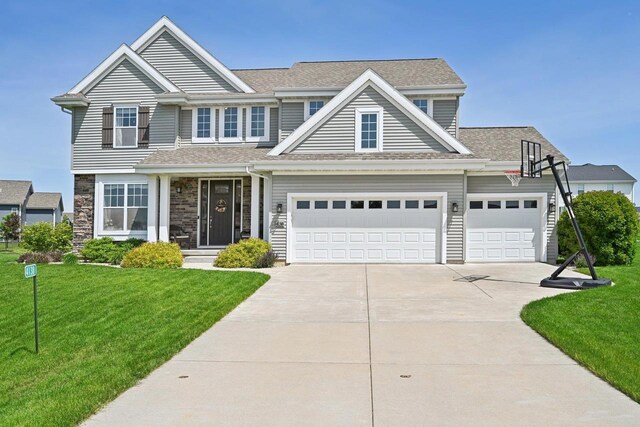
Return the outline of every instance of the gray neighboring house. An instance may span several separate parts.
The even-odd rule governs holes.
[[[624,193],[635,204],[634,195],[634,187],[637,180],[618,165],[597,165],[589,163],[582,165],[569,165],[567,172],[568,178],[571,189],[574,195],[578,195],[590,191],[608,191]]]
[[[26,215],[24,223],[26,225],[31,225],[40,222],[50,222],[54,226],[62,221],[62,214],[64,209],[62,195],[61,193],[53,192],[34,192],[29,198],[26,205]]]
[[[74,176],[74,247],[81,247],[88,238],[107,236],[120,240],[135,237],[155,241],[181,240],[193,248],[216,250],[249,235],[269,240],[280,259],[290,262],[321,263],[445,263],[531,261],[554,262],[557,254],[556,224],[557,210],[555,182],[550,174],[512,186],[504,173],[520,168],[520,140],[527,139],[541,143],[543,153],[567,159],[532,126],[492,127],[461,127],[458,110],[467,86],[443,58],[414,59],[299,62],[287,68],[253,69],[229,69],[165,16],[131,44],[123,44],[69,91],[51,100],[72,115],[71,171]]]
[[[23,225],[26,217],[27,202],[29,198],[33,193],[32,181],[12,180],[0,180],[0,219],[11,213],[17,213],[21,220]]]

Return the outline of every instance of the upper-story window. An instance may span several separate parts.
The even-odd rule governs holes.
[[[247,141],[251,142],[254,141],[265,141],[269,139],[269,108],[265,106],[254,106],[249,108],[248,109],[248,113],[247,128],[246,132],[247,136]]]
[[[382,108],[363,108],[356,109],[355,150],[363,152],[366,151],[382,151],[383,137],[383,119]]]
[[[220,110],[220,127],[219,137],[221,140],[234,141],[241,141],[241,131],[240,125],[242,122],[242,109],[238,107],[226,107]]]
[[[197,108],[197,123],[196,138],[211,138],[211,108],[206,107],[204,108]]]
[[[416,99],[412,101],[416,106],[426,114],[430,114],[429,109],[429,103],[427,99]]]
[[[114,106],[114,147],[136,147],[138,134],[137,127],[137,106]]]
[[[326,101],[322,100],[307,100],[309,101],[305,101],[304,119],[307,120],[323,107],[324,107]]]
[[[612,184],[607,184],[607,191],[612,192],[614,192],[614,184],[610,183]]]

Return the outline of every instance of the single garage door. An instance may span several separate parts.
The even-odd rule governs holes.
[[[543,248],[543,209],[546,215],[546,198],[543,194],[534,196],[502,195],[483,196],[479,195],[468,195],[466,223],[466,262],[517,262],[538,261],[542,260]]]
[[[293,262],[360,263],[431,263],[442,262],[443,224],[447,224],[442,211],[447,196],[440,194],[413,194],[400,195],[377,195],[335,194],[321,196],[313,195],[291,195],[289,203],[290,225],[288,229],[288,261]]]

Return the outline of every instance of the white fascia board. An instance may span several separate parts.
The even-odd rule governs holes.
[[[195,94],[160,94],[155,97],[159,103],[163,104],[195,106],[209,105],[261,105],[268,104],[276,107],[278,99],[273,96],[269,95],[240,94],[236,95],[202,94],[194,95]]]
[[[128,169],[72,169],[71,172],[72,175],[88,175],[109,174],[135,174],[135,170],[132,168]]]
[[[294,131],[284,140],[268,153],[271,155],[278,155],[293,147],[306,136],[331,117],[336,111],[367,86],[372,85],[384,96],[402,110],[419,125],[439,142],[451,150],[463,154],[472,154],[470,150],[446,131],[428,115],[423,113],[418,107],[372,70],[368,69],[363,73],[323,107],[323,111],[318,112]]]
[[[396,87],[397,90],[404,95],[454,95],[461,96],[465,94],[466,84],[445,84],[443,85],[413,86],[406,86]],[[329,97],[337,95],[345,87],[299,87],[297,88],[274,88],[274,96],[281,98],[296,98],[319,97]]]
[[[86,97],[82,96],[75,98],[60,96],[51,98],[51,101],[57,105],[64,108],[82,107],[86,107],[91,103]]]
[[[332,97],[340,93],[345,88],[313,88],[274,88],[274,96],[281,98],[297,98],[320,97]]]
[[[154,68],[128,46],[123,44],[89,74],[68,92],[70,94],[78,94],[90,88],[109,72],[122,62],[125,58],[129,60],[138,68],[163,89],[169,92],[180,92],[180,89]]]
[[[467,86],[464,84],[447,84],[445,85],[414,86],[407,86],[397,87],[396,89],[404,95],[456,95],[460,96],[464,95]]]
[[[365,161],[359,160],[321,161],[316,160],[304,161],[287,160],[279,161],[275,160],[271,161],[259,161],[253,163],[255,170],[260,171],[386,171],[413,171],[454,170],[481,169],[487,161],[482,159],[464,160],[457,161],[453,160],[443,159],[423,160],[369,160]]]
[[[253,89],[243,81],[229,69],[175,24],[168,18],[168,17],[164,16],[158,21],[141,36],[131,45],[132,49],[139,52],[149,45],[163,30],[167,30],[193,53],[223,77],[224,79],[238,90],[247,93],[256,93]]]
[[[249,166],[249,162],[245,164],[227,164],[219,166],[211,165],[141,165],[135,166],[135,171],[139,173],[150,174],[193,174],[228,173],[246,173],[246,167]]]

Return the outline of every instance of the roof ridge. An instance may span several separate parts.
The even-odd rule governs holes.
[[[229,69],[232,71],[244,71],[263,70],[290,70],[290,67],[268,67],[264,68],[235,68]]]
[[[328,60],[306,61],[296,61],[293,65],[297,64],[314,63],[336,63],[341,62],[345,63],[350,62],[388,62],[411,61],[434,60],[445,60],[440,57],[430,57],[428,58],[407,58],[385,59],[364,59],[342,60]]]
[[[520,126],[460,126],[459,129],[506,129],[510,128],[517,129],[530,128],[535,129],[535,127],[530,125],[524,125]]]

